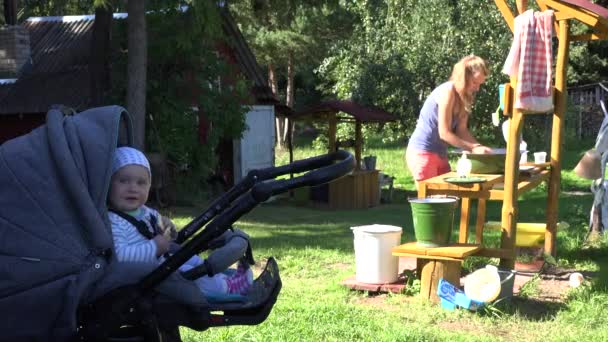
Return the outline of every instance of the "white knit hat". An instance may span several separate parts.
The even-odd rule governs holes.
[[[151,171],[149,163],[147,159],[144,154],[140,151],[134,148],[130,147],[120,147],[115,150],[114,158],[112,165],[112,175],[121,168],[128,165],[139,165],[145,167],[148,171],[148,172],[151,177]]]

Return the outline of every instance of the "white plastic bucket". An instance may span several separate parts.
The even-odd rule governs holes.
[[[402,228],[396,226],[375,224],[366,226],[350,227],[354,234],[354,241],[356,272],[356,281],[364,283],[377,284],[391,283],[396,281],[398,277],[398,257],[392,255],[391,249],[400,244]]]

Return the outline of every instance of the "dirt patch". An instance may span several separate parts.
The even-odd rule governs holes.
[[[566,280],[560,279],[545,279],[541,278],[538,285],[539,292],[538,295],[534,296],[533,297],[542,301],[554,302],[561,303],[565,301],[567,292],[568,292],[570,288],[567,278]]]

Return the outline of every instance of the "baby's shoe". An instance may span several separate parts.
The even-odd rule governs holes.
[[[226,279],[228,287],[228,293],[233,294],[237,294],[246,295],[253,282],[253,273],[250,267],[243,263],[239,262],[236,272],[230,277]]]

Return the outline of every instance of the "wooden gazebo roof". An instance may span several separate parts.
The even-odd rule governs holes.
[[[319,121],[326,121],[329,123],[328,138],[329,145],[328,150],[332,153],[336,148],[336,131],[338,122],[355,122],[355,149],[356,169],[360,169],[361,163],[362,137],[362,123],[378,123],[394,121],[396,120],[395,116],[375,106],[364,106],[351,100],[328,100],[320,103],[310,108],[297,112],[290,119],[297,120],[303,120],[310,119]]]
[[[379,108],[372,106],[363,106],[351,100],[328,100],[320,103],[310,108],[301,111],[294,114],[293,119],[297,120],[311,117],[316,120],[329,120],[331,116],[341,112],[351,116],[356,120],[358,120],[364,123],[373,122],[387,122],[396,120],[396,118],[391,114]],[[340,117],[344,120],[348,118]]]

